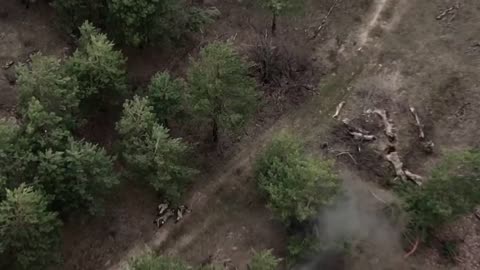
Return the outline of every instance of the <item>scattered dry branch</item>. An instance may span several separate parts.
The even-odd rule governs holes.
[[[316,38],[326,25],[329,17],[333,12],[339,1],[340,0],[335,0],[331,7],[330,6],[329,10],[326,15],[323,19],[319,27],[315,30],[314,34],[311,39],[313,39],[312,40]]]
[[[345,152],[341,152],[336,155],[338,157],[344,155],[346,155],[350,157],[355,164],[357,164],[357,163],[356,159],[352,156],[350,152],[344,151]]]
[[[417,237],[414,244],[412,248],[409,252],[404,255],[404,257],[405,259],[414,254],[416,250],[417,249],[420,242],[419,238]]]
[[[373,111],[371,110],[367,110],[367,113],[374,113],[378,115],[382,120],[383,121],[385,134],[386,134],[390,141],[395,141],[396,137],[395,132],[394,134],[394,129],[393,125],[391,121],[388,117],[386,110],[374,109]]]
[[[339,115],[346,102],[344,101],[341,102],[337,105],[335,114],[331,117],[335,119],[339,116]]]
[[[425,140],[425,133],[424,135],[423,125],[422,125],[419,117],[414,107],[409,107],[410,111],[415,119],[416,125],[419,131],[419,138],[423,140],[424,138]]]
[[[364,141],[368,142],[376,140],[376,137],[373,135],[369,135],[358,132],[349,132],[350,135],[353,136],[354,139],[360,141]]]

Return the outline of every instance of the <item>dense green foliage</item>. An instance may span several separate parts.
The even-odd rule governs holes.
[[[259,252],[255,252],[255,253],[249,265],[249,269],[252,270],[273,270],[277,269],[280,260],[274,256],[271,252],[271,250],[266,250]]]
[[[148,87],[148,96],[157,118],[161,122],[165,122],[170,119],[177,115],[180,111],[182,105],[185,100],[184,93],[185,95],[185,84],[182,80],[178,79],[174,79],[170,76],[168,72],[161,72],[163,73],[158,73],[153,76],[150,83]]]
[[[70,141],[68,145],[64,151],[53,151],[48,149],[38,154],[37,161],[37,170],[34,179],[34,183],[41,189],[52,196],[52,206],[63,213],[68,213],[74,210],[88,210],[92,215],[99,211],[103,196],[111,188],[118,183],[118,181],[113,170],[113,160],[106,154],[105,150],[95,145],[86,142]]]
[[[153,110],[147,98],[140,98],[136,96],[131,100],[125,101],[122,119],[117,123],[117,130],[121,136],[122,156],[132,177],[138,178],[148,182],[157,190],[161,192],[166,198],[174,202],[178,201],[186,185],[195,171],[186,165],[189,151],[189,146],[179,139],[171,138],[168,133],[168,129],[157,123]]]
[[[85,22],[80,28],[81,36],[79,40],[79,47],[71,57],[66,60],[66,69],[69,75],[77,79],[81,90],[80,97],[82,100],[87,99],[91,104],[87,104],[89,108],[102,106],[105,103],[114,103],[111,101],[120,100],[125,96],[127,89],[125,64],[126,60],[122,55],[120,51],[116,51],[112,42],[108,40],[106,35],[99,32],[92,24]]]
[[[233,130],[244,125],[246,121],[256,109],[257,101],[257,94],[255,90],[255,80],[248,75],[248,64],[239,56],[230,43],[213,42],[202,49],[200,53],[199,59],[193,61],[188,71],[188,80],[190,91],[190,104],[195,116],[204,121],[210,121],[213,132],[213,140],[217,142],[218,136],[218,129],[229,130]]]
[[[76,28],[86,21],[90,21],[101,28],[112,36],[119,43],[137,46],[155,43],[162,41],[177,41],[187,33],[199,31],[204,24],[208,23],[211,19],[204,10],[188,6],[185,1],[173,0],[105,0],[100,1],[80,0],[54,0],[52,4],[59,15],[61,24],[68,32],[76,33]]]
[[[32,188],[22,185],[13,190],[6,190],[6,197],[0,204],[0,266],[7,267],[4,269],[47,269],[44,267],[56,260],[56,252],[59,242],[58,230],[61,223],[57,219],[56,214],[48,211],[48,202],[42,194],[33,190]]]
[[[34,153],[46,149],[62,149],[66,143],[70,134],[65,125],[63,125],[62,118],[51,112],[47,112],[44,107],[36,98],[32,98],[28,105],[27,110],[24,115],[23,120],[22,133],[21,133],[23,141],[27,144],[30,151]]]
[[[339,188],[339,182],[338,178],[333,171],[331,162],[326,161],[322,161],[307,155],[304,150],[302,145],[298,139],[288,135],[280,135],[272,139],[271,143],[257,162],[256,167],[256,176],[260,190],[266,194],[269,206],[277,216],[287,224],[294,222],[302,222],[314,218],[320,207],[331,204]]]
[[[177,259],[160,256],[156,256],[152,254],[149,254],[136,258],[130,262],[128,270],[187,270],[191,268],[183,262]]]
[[[78,84],[73,76],[69,76],[59,60],[55,58],[37,54],[32,56],[31,66],[22,65],[17,69],[18,75],[18,81],[20,98],[19,105],[21,114],[25,113],[32,98],[36,98],[41,104],[47,113],[54,113],[59,116],[61,116],[63,121],[72,126],[74,121],[73,117],[77,111],[79,102],[78,92],[79,92]]]
[[[449,156],[434,170],[428,182],[420,188],[404,186],[400,189],[400,194],[404,200],[404,208],[410,217],[410,228],[424,237],[426,237],[434,231],[440,225],[453,220],[459,216],[471,212],[475,206],[480,205],[480,152],[476,151],[472,151]]]

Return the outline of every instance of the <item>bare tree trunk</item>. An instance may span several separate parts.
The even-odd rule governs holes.
[[[272,36],[275,36],[276,28],[276,24],[277,16],[275,12],[273,14],[271,28]]]

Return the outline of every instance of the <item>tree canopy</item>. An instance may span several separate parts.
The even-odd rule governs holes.
[[[287,224],[294,222],[302,222],[310,219],[316,216],[321,206],[323,206],[331,204],[339,188],[339,179],[333,171],[332,164],[328,161],[323,161],[310,156],[306,154],[299,139],[285,134],[273,138],[271,143],[267,147],[265,151],[258,160],[256,166],[256,176],[260,190],[264,192],[268,200],[268,204],[274,213]]]
[[[58,231],[60,224],[55,213],[48,211],[48,200],[40,193],[25,185],[21,185],[17,188],[12,190],[6,190],[6,198],[0,202],[0,259],[0,266],[6,263],[5,267],[9,269],[45,269],[46,266],[58,259],[57,254],[54,250],[58,250],[59,238]]]
[[[221,129],[231,131],[243,126],[256,109],[257,103],[257,94],[255,90],[255,80],[248,75],[248,63],[243,60],[233,48],[231,43],[215,42],[208,45],[202,49],[197,60],[193,60],[188,71],[188,80],[190,92],[190,102],[191,108],[195,116],[201,120],[210,122],[212,126],[212,134],[214,142],[218,140],[218,130]]]
[[[249,269],[252,270],[274,270],[278,267],[280,260],[273,255],[271,251],[272,250],[264,250],[259,252],[255,252],[253,257],[249,265]]]
[[[185,90],[186,86],[183,80],[172,78],[168,72],[163,72],[161,73],[156,73],[152,78],[148,88],[148,96],[156,116],[160,122],[165,123],[179,113],[185,100]]]
[[[157,123],[153,110],[148,99],[136,96],[131,100],[127,100],[124,105],[123,116],[117,124],[117,130],[121,137],[121,145],[122,151],[121,155],[132,177],[143,179],[152,185],[156,190],[161,192],[166,198],[174,202],[178,201],[186,185],[190,180],[191,177],[196,171],[187,165],[188,161],[189,146],[179,139],[171,138],[168,133],[168,129]]]
[[[404,208],[410,217],[410,228],[424,237],[428,237],[439,225],[444,224],[464,214],[471,212],[476,206],[480,204],[480,152],[476,151],[468,151],[468,152],[452,154],[448,156],[434,169],[430,178],[421,188],[415,187],[404,186],[399,189],[401,197],[404,199]]]

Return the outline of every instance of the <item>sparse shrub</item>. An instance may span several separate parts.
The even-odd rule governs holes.
[[[157,256],[152,254],[149,254],[136,258],[130,262],[128,270],[186,270],[190,269],[187,264],[179,260],[172,258],[161,256]]]
[[[261,5],[270,11],[272,14],[271,31],[274,36],[276,29],[277,17],[288,13],[297,12],[302,9],[304,4],[305,0],[260,0]]]
[[[168,72],[162,72],[154,75],[148,87],[148,96],[157,118],[161,122],[167,124],[168,120],[176,116],[180,112],[182,104],[185,100],[185,83],[179,79],[173,79]]]
[[[202,49],[200,53],[199,59],[193,61],[188,71],[188,80],[190,91],[190,102],[191,108],[195,116],[200,120],[211,122],[213,142],[218,142],[218,130],[234,131],[236,128],[242,127],[255,110],[257,103],[257,94],[255,90],[255,80],[248,75],[248,64],[235,51],[230,43],[213,42]]]
[[[420,234],[424,239],[433,233],[435,229],[441,225],[451,221],[460,216],[468,213],[472,211],[476,205],[480,204],[480,152],[476,151],[471,151],[448,156],[433,172],[428,182],[419,188],[417,187],[403,186],[399,191],[404,200],[404,207],[410,218],[410,229]]]
[[[125,63],[126,61],[121,52],[114,49],[114,44],[108,40],[107,35],[100,33],[90,22],[85,22],[80,28],[81,36],[79,40],[79,47],[71,57],[65,62],[67,73],[76,78],[79,84],[81,92],[79,93],[83,106],[86,106],[89,111],[108,104],[113,104],[121,100],[125,96],[127,89]]]
[[[80,142],[71,140],[63,151],[53,151],[48,149],[38,154],[36,171],[34,178],[34,184],[51,196],[52,207],[63,214],[67,214],[72,211],[85,209],[91,214],[95,214],[102,210],[101,208],[103,197],[114,185],[118,184],[118,180],[113,170],[113,159],[108,156],[103,148],[87,142]]]
[[[306,154],[301,143],[297,138],[285,134],[275,137],[265,151],[260,157],[256,165],[256,176],[260,190],[265,194],[268,200],[268,204],[276,216],[288,225],[295,223],[301,223],[315,217],[321,207],[327,205],[331,204],[339,188],[339,180],[333,171],[332,164],[328,161],[319,160]]]
[[[1,260],[0,265],[6,264],[4,269],[23,269],[27,270],[42,269],[46,269],[48,265],[54,262],[58,259],[56,251],[59,243],[59,230],[60,223],[57,218],[56,214],[48,211],[48,202],[42,194],[25,185],[21,185],[13,190],[6,190],[6,197],[0,204],[0,256]]]
[[[32,58],[31,66],[22,65],[17,68],[20,99],[19,101],[20,113],[24,114],[28,110],[29,104],[33,97],[37,99],[47,113],[54,113],[58,116],[61,116],[61,120],[68,125],[73,127],[75,122],[74,118],[78,110],[79,99],[78,94],[79,89],[75,78],[68,75],[58,59],[52,57],[35,54]]]
[[[264,250],[260,252],[255,252],[253,257],[249,265],[249,269],[252,270],[274,270],[278,267],[280,260],[274,256],[271,252],[271,250]]]
[[[280,41],[277,39],[272,39],[267,35],[263,35],[257,39],[256,43],[253,45],[249,51],[250,58],[254,64],[255,71],[260,81],[264,84],[277,87],[299,79],[301,74],[308,69],[311,63],[307,56],[303,55],[303,51],[297,47],[288,45],[286,41]]]
[[[179,200],[181,195],[195,170],[191,169],[187,164],[187,160],[190,147],[179,139],[171,138],[168,133],[168,129],[160,125],[156,122],[153,110],[147,98],[140,98],[136,96],[131,100],[125,101],[122,119],[117,123],[117,130],[121,137],[122,157],[132,178],[136,178],[141,179],[152,185],[156,190],[161,192],[168,199],[175,203]]]

